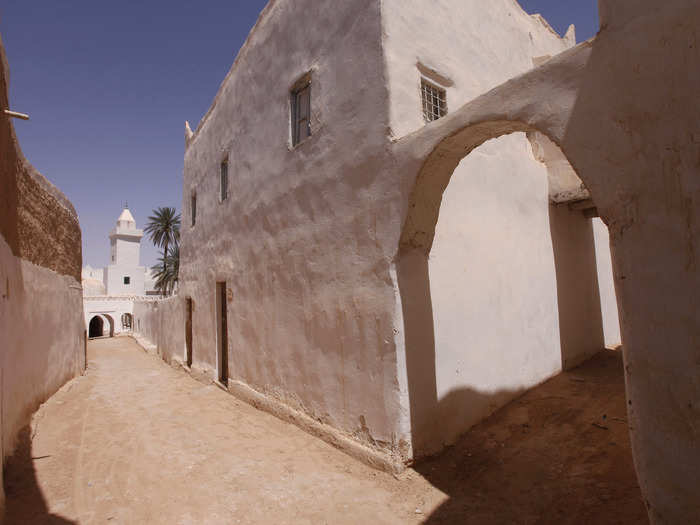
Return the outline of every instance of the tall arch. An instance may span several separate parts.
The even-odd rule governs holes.
[[[533,323],[507,306],[492,316],[480,314],[478,307],[473,310],[468,322],[476,322],[472,338],[494,344],[490,348],[509,362],[522,360],[530,362],[526,372],[514,362],[509,373],[504,369],[488,389],[499,387],[489,394],[474,387],[482,381],[474,366],[485,366],[485,371],[495,366],[494,355],[477,357],[478,347],[454,351],[463,344],[457,332],[467,326],[467,317],[459,327],[453,311],[456,304],[442,305],[439,297],[454,296],[461,283],[444,281],[448,272],[438,272],[431,283],[430,268],[440,264],[440,259],[430,258],[445,191],[462,160],[487,142],[503,144],[503,136],[522,135],[523,141],[511,136],[505,143],[506,148],[527,142],[523,133],[528,133],[532,141],[537,130],[523,123],[498,120],[471,125],[448,136],[428,155],[421,168],[409,197],[408,211],[399,245],[396,268],[402,307],[414,456],[434,453],[468,427],[521,392],[524,384],[531,387],[563,369],[571,368],[605,348],[592,223],[579,211],[570,211],[566,205],[554,213],[546,200],[536,213],[547,221],[539,223],[532,239],[538,239],[539,259],[552,267],[539,271],[536,261],[525,258],[532,274],[524,275],[514,266],[506,285],[524,291],[521,301],[530,297],[546,316]],[[500,313],[515,323],[502,328],[534,337],[544,348],[527,339],[532,355],[521,356],[516,348],[509,349],[504,337],[500,346],[494,342],[499,333],[498,327],[472,321],[478,318],[500,318]],[[477,247],[485,242],[471,239],[499,238],[500,231],[474,234],[473,230],[466,241]],[[489,285],[475,282],[474,300],[488,300]],[[473,259],[469,264],[472,271],[481,271],[487,281],[491,270]],[[464,208],[478,206],[467,197]],[[547,170],[542,166],[540,176],[547,178]],[[528,285],[532,278],[539,281],[533,288]],[[510,242],[503,238],[506,245],[500,246],[505,252]],[[530,163],[540,165],[533,155]],[[578,294],[582,289],[587,292],[583,298]],[[596,205],[588,198],[588,208]],[[510,201],[510,206],[519,206],[518,202]],[[504,207],[502,215],[512,211]],[[490,227],[484,224],[483,231],[488,232]],[[453,365],[448,376],[448,362]],[[522,176],[520,172],[507,175]]]

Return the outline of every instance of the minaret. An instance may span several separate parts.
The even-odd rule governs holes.
[[[104,282],[107,295],[144,295],[145,291],[144,283],[145,273],[145,268],[140,265],[140,242],[144,232],[136,227],[136,222],[126,204],[116,223],[116,227],[110,232],[110,263],[104,273]]]

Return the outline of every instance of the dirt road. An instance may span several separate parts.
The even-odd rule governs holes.
[[[397,478],[371,469],[291,425],[244,404],[214,386],[202,384],[145,353],[129,338],[93,340],[90,344],[88,373],[67,385],[38,411],[6,469],[7,523],[155,524],[236,524],[573,523],[646,523],[646,517],[632,468],[625,418],[620,356],[608,351],[571,374],[565,374],[534,390],[476,428],[454,448]]]

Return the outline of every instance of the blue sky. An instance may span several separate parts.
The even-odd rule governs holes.
[[[203,0],[199,2],[181,2],[169,0],[31,0],[2,0],[0,7],[0,31],[11,68],[10,98],[12,109],[31,114],[30,122],[14,121],[24,153],[31,163],[66,194],[78,211],[83,232],[83,262],[97,268],[108,264],[108,234],[127,200],[140,228],[157,205],[181,207],[184,121],[189,120],[193,129],[207,110],[219,86],[267,0]],[[541,13],[561,35],[574,22],[579,42],[597,32],[597,0],[520,0],[522,7],[530,13]],[[142,264],[154,264],[157,254],[149,242],[143,242]]]

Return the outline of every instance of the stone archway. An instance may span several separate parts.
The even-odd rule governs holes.
[[[96,315],[90,319],[89,326],[88,335],[90,339],[100,337],[102,337],[104,333],[104,323],[102,317],[98,315]]]

